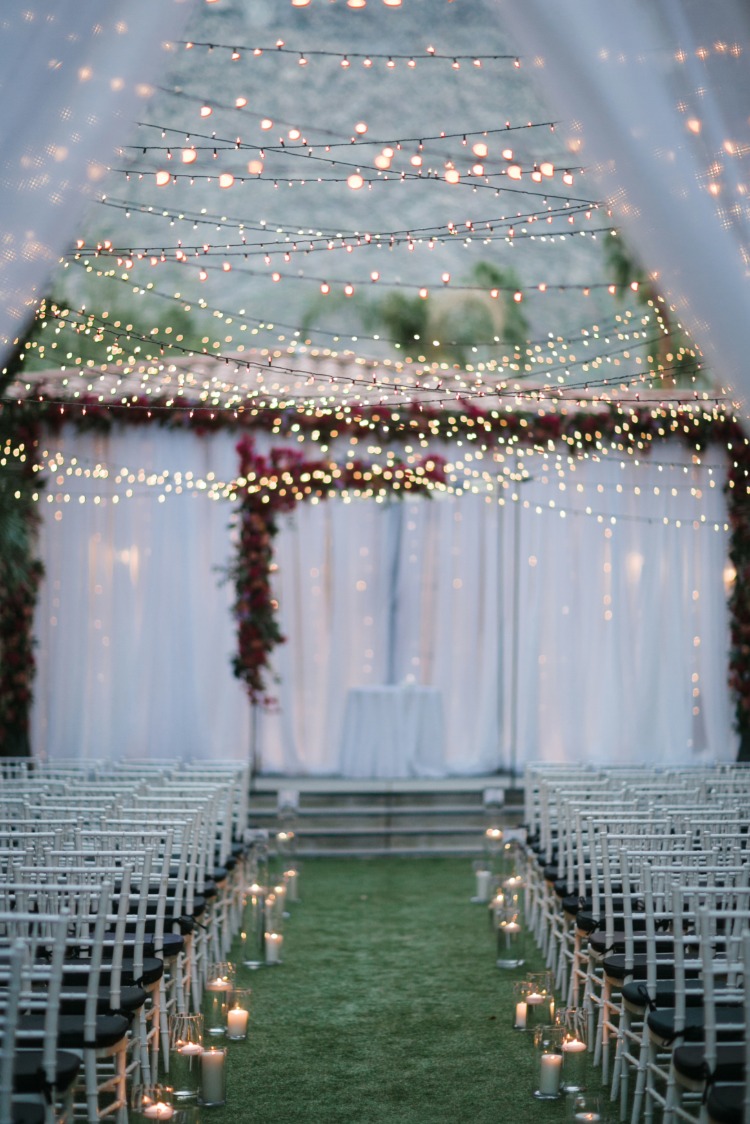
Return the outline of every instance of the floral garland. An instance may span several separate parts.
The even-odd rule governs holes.
[[[242,680],[251,703],[269,706],[272,701],[267,691],[270,657],[275,647],[284,641],[277,619],[278,606],[272,593],[273,540],[278,531],[278,516],[293,509],[300,500],[313,497],[323,499],[352,490],[361,494],[401,496],[406,491],[424,492],[445,482],[444,464],[440,458],[432,457],[411,466],[398,461],[380,475],[362,461],[349,461],[344,467],[325,460],[307,461],[299,450],[273,447],[267,457],[258,453],[251,437],[245,435],[237,445],[240,462],[240,476],[235,489],[242,494],[239,515],[239,539],[233,564],[228,568],[227,577],[233,582],[236,594],[233,609],[237,621],[238,645],[232,664],[235,676]]]
[[[735,459],[729,470],[726,486],[731,532],[729,555],[735,574],[732,590],[729,598],[730,624],[729,684],[735,699],[735,726],[740,739],[739,760],[750,760],[750,497],[748,493],[748,481],[750,477],[750,453],[745,446],[740,452],[734,451]]]

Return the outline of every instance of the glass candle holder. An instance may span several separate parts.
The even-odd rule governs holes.
[[[206,1031],[209,1035],[218,1036],[225,1034],[228,1007],[234,985],[235,965],[229,962],[213,962],[208,964],[207,974],[208,980],[206,985],[205,1026]]]
[[[494,890],[494,894],[488,904],[488,915],[490,928],[493,933],[495,932],[505,908],[505,897],[501,888]]]
[[[275,966],[282,963],[283,934],[274,931],[266,931],[264,935],[265,959],[266,966]]]
[[[201,1082],[200,1059],[203,1049],[203,1016],[199,1014],[174,1014],[169,1017],[168,1027],[169,1037],[169,1077],[176,1101],[187,1101],[197,1098]]]
[[[265,887],[255,882],[250,884],[246,892],[241,935],[243,951],[243,965],[247,968],[256,969],[262,966],[264,962],[265,903]]]
[[[175,1111],[172,1086],[160,1084],[151,1085],[136,1085],[131,1089],[130,1104],[133,1119],[144,1122],[158,1120],[166,1121],[172,1119]]]
[[[243,1040],[247,1038],[251,992],[251,989],[239,989],[235,988],[232,993],[227,1012],[226,1035],[227,1039],[234,1041]]]
[[[588,1070],[587,1047],[585,1036],[586,1014],[582,1010],[574,1008],[565,1008],[559,1012],[558,1020],[565,1030],[562,1044],[563,1059],[562,1087],[564,1092],[572,1094],[580,1093],[585,1090]]]
[[[287,885],[285,880],[282,875],[282,878],[277,880],[272,887],[272,891],[274,898],[274,903],[273,926],[268,926],[280,930],[281,928],[281,922],[285,919],[289,917],[286,907],[287,891]]]
[[[284,858],[288,858],[294,854],[296,849],[296,837],[295,832],[288,827],[286,827],[276,833],[276,850],[278,855]]]
[[[538,973],[531,973],[525,978],[526,990],[526,999],[528,1010],[529,1026],[549,1025],[555,1022],[555,1002],[553,990],[552,972],[545,971]]]
[[[534,1091],[534,1097],[543,1100],[557,1100],[562,1094],[562,1074],[563,1062],[562,1043],[565,1032],[564,1028],[559,1026],[538,1026],[534,1032],[534,1043],[537,1060],[537,1086]]]
[[[600,1124],[602,1117],[601,1101],[599,1096],[586,1093],[581,1093],[570,1097],[567,1118],[569,1124]]]
[[[504,901],[504,905],[498,916],[497,929],[497,953],[496,966],[505,969],[519,968],[525,964],[525,952],[526,932],[518,907],[512,902]]]
[[[216,1107],[226,1104],[226,1048],[211,1047],[203,1051],[201,1058],[201,1088],[199,1103],[205,1107]]]

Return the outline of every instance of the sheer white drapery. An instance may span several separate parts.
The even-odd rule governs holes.
[[[481,773],[534,759],[683,762],[733,758],[732,707],[727,686],[728,625],[723,580],[726,547],[725,512],[719,454],[693,466],[689,452],[671,443],[639,465],[612,457],[571,463],[527,453],[519,502],[469,494],[381,503],[371,500],[307,502],[285,518],[276,542],[277,586],[285,643],[277,651],[277,710],[259,717],[257,749],[266,772],[336,774],[346,692],[350,687],[416,681],[442,690],[447,774]],[[235,648],[231,588],[220,584],[218,569],[230,560],[232,506],[184,484],[188,465],[196,480],[231,480],[237,468],[234,440],[228,433],[202,437],[150,427],[102,436],[63,433],[58,447],[65,458],[76,457],[83,475],[64,478],[70,501],[43,501],[42,555],[46,574],[36,620],[39,648],[32,736],[33,750],[53,756],[248,756],[251,744],[251,712],[229,663]],[[183,494],[138,482],[138,471],[182,473]],[[133,496],[114,503],[116,472],[133,473]],[[95,465],[108,467],[107,479],[92,476]]]
[[[600,192],[648,270],[656,273],[660,290],[673,303],[707,356],[717,383],[730,386],[750,406],[750,321],[746,313],[749,296],[750,226],[747,167],[750,135],[747,101],[750,84],[750,16],[745,0],[648,0],[555,0],[499,0],[498,16],[506,20],[535,79],[546,94],[573,161],[592,174],[578,180],[578,194]]]
[[[0,96],[4,107],[0,127],[0,367],[6,358],[61,254],[75,235],[75,226],[104,175],[116,145],[126,140],[141,106],[149,98],[160,67],[168,63],[170,43],[194,5],[194,0],[77,0],[32,0],[28,3],[6,3],[0,12]]]

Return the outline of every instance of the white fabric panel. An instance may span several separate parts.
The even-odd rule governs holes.
[[[44,502],[41,551],[46,571],[36,618],[38,673],[32,729],[32,749],[49,757],[78,756],[95,760],[124,757],[247,758],[250,744],[250,717],[242,687],[232,676],[229,662],[236,646],[231,586],[219,584],[218,568],[229,562],[229,506],[198,492],[171,493],[159,503],[158,490],[134,483],[134,497],[112,504],[113,486],[83,476],[64,478],[75,493],[68,504],[56,506],[60,521]],[[236,454],[231,440],[180,433],[165,434],[151,426],[116,437],[65,435],[56,444],[85,471],[96,465],[159,472],[183,472],[189,463],[196,476],[228,479],[236,473]]]
[[[728,619],[723,581],[727,534],[712,529],[726,521],[719,451],[693,466],[690,452],[670,443],[639,465],[612,456],[566,463],[538,453],[523,458],[530,479],[519,486],[519,502],[469,494],[389,503],[361,500],[301,504],[283,520],[276,541],[276,587],[285,642],[276,652],[276,708],[258,716],[254,748],[264,772],[337,774],[348,690],[411,683],[439,689],[443,713],[445,774],[461,775],[522,766],[527,760],[688,762],[734,758],[733,706],[727,686]],[[64,475],[64,484],[85,496],[86,502],[43,503],[41,551],[46,570],[36,622],[38,666],[32,736],[35,753],[95,759],[124,756],[247,757],[251,751],[251,709],[230,668],[235,645],[231,587],[219,584],[218,569],[231,561],[231,504],[188,489],[179,495],[134,482],[134,496],[114,504],[114,472],[124,469],[231,479],[237,468],[233,435],[203,437],[146,427],[105,436],[64,433],[55,446],[84,473],[101,464],[110,470],[108,479]]]
[[[547,96],[574,162],[593,173],[577,180],[577,194],[605,199],[647,268],[658,274],[660,290],[676,307],[707,356],[717,382],[732,386],[748,408],[750,401],[750,373],[745,359],[750,351],[750,321],[747,316],[750,237],[747,164],[750,124],[747,113],[747,92],[750,87],[750,16],[745,0],[607,0],[499,0],[498,13],[513,32],[533,76]]]
[[[0,125],[0,367],[34,305],[44,293],[46,281],[64,249],[71,243],[83,210],[102,180],[117,143],[124,143],[158,79],[158,72],[169,60],[170,43],[195,5],[195,0],[68,0],[32,0],[23,4],[11,1],[0,9],[0,99],[4,108]]]

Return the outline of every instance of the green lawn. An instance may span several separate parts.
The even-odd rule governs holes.
[[[448,1124],[452,1122],[558,1124],[566,1120],[566,1102],[537,1102],[533,1097],[535,1069],[531,1037],[511,1030],[512,984],[524,971],[500,972],[495,966],[494,944],[485,907],[470,904],[475,879],[468,859],[391,859],[369,860],[309,860],[301,868],[299,901],[286,925],[283,966],[254,972],[238,967],[238,985],[253,988],[251,1031],[246,1042],[229,1043],[227,1107],[201,1111],[202,1118],[220,1124]]]

